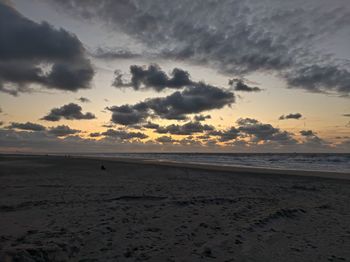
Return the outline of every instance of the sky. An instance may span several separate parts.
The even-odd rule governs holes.
[[[296,1],[262,0],[150,0],[146,1],[138,0],[0,0],[0,152],[345,152],[350,153],[350,5],[348,0],[335,0],[331,2],[323,0]]]

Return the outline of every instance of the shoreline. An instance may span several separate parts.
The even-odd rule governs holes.
[[[222,165],[222,166],[210,164],[188,162],[184,162],[164,160],[143,159],[125,158],[111,157],[77,156],[69,156],[75,158],[89,159],[100,160],[112,161],[121,163],[134,164],[138,164],[160,166],[172,167],[187,168],[196,170],[219,171],[233,173],[259,174],[270,175],[282,175],[312,177],[317,177],[335,179],[350,180],[350,173],[335,172],[321,171],[281,169],[271,168],[248,167],[240,166],[234,166]]]

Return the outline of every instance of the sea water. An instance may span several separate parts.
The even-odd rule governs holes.
[[[99,154],[93,154],[99,156],[140,159],[159,160],[189,163],[193,163],[217,165],[251,167],[270,168],[315,171],[325,171],[350,173],[350,154],[313,154],[293,153],[289,154],[261,153],[257,154],[249,153],[103,153]]]

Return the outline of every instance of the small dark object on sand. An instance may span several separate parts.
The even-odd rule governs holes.
[[[106,170],[106,169],[104,165],[101,165],[101,170]]]

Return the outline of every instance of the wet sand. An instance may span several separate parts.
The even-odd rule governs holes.
[[[278,171],[242,169],[219,169],[196,165],[146,161],[81,158],[68,158],[56,156],[12,156],[0,155],[0,261],[286,261],[348,261],[350,257],[350,181],[345,179],[346,175],[316,172],[310,173],[278,170]],[[105,166],[107,170],[101,170],[101,165]]]

